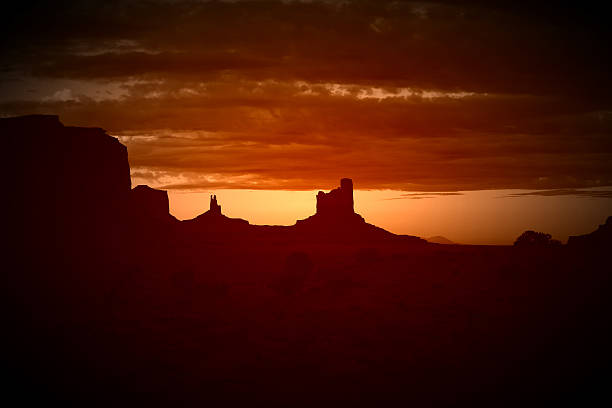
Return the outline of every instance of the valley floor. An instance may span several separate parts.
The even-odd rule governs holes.
[[[220,244],[167,246],[161,243],[158,248],[124,248],[124,253],[93,248],[29,260],[22,265],[21,278],[13,281],[16,329],[11,360],[15,390],[23,388],[25,396],[97,405],[149,402],[156,405],[199,405],[206,402],[296,406],[336,402],[369,405],[399,401],[431,406],[495,401],[495,405],[574,398],[579,401],[603,394],[609,379],[610,347],[610,276],[601,253],[576,251],[564,246],[535,251],[508,247],[382,244],[378,245],[268,245],[255,243],[242,249]]]

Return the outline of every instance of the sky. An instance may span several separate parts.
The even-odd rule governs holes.
[[[172,212],[179,218],[187,218],[207,209],[206,195],[217,192],[225,211],[257,223],[290,224],[313,210],[313,191],[334,189],[342,176],[355,180],[357,208],[367,220],[395,232],[444,236],[457,241],[479,243],[511,243],[520,228],[542,228],[560,238],[590,231],[612,214],[612,91],[609,16],[593,2],[568,5],[526,4],[510,1],[205,1],[160,0],[138,1],[23,2],[0,17],[0,117],[36,113],[58,114],[65,125],[102,127],[128,147],[133,185],[146,184],[169,191]]]

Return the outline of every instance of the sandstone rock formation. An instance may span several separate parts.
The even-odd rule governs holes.
[[[221,215],[221,206],[218,204],[216,195],[211,195],[210,197],[210,201],[209,212],[212,214]]]
[[[316,197],[316,213],[312,216],[306,219],[297,221],[296,225],[310,225],[319,224],[327,226],[343,224],[346,228],[348,225],[365,224],[365,220],[358,214],[354,212],[353,187],[352,179],[344,178],[340,180],[340,187],[334,189],[327,193],[319,191]]]
[[[228,217],[222,214],[221,207],[218,203],[216,195],[211,195],[210,198],[209,210],[190,220],[183,221],[183,225],[187,227],[187,231],[191,233],[206,232],[214,234],[207,238],[216,238],[221,239],[231,237],[238,233],[244,234],[249,232],[245,228],[250,227],[249,222],[243,219]]]
[[[98,250],[112,242],[115,248],[132,248],[137,241],[145,254],[147,245],[172,245],[176,242],[197,243],[210,241],[245,242],[339,242],[356,241],[367,242],[392,239],[425,242],[416,237],[398,236],[368,223],[354,211],[352,179],[341,179],[339,187],[328,192],[318,192],[316,199],[316,214],[304,220],[300,220],[293,226],[264,226],[250,225],[248,221],[223,215],[215,194],[211,196],[209,210],[193,219],[179,222],[169,214],[169,200],[166,192],[140,185],[132,190],[127,148],[100,128],[65,127],[55,115],[33,115],[0,120],[0,132],[9,152],[6,162],[10,195],[18,199],[8,199],[10,217],[9,230],[27,247],[35,238],[42,247],[48,243],[57,243],[68,249],[77,246]]]
[[[167,191],[154,189],[146,185],[139,185],[132,189],[130,199],[134,215],[137,216],[150,218],[158,220],[165,220],[169,218],[169,203]]]
[[[0,133],[7,153],[3,161],[8,184],[5,188],[13,199],[6,200],[10,221],[8,227],[19,240],[30,243],[34,241],[56,245],[69,246],[71,242],[83,240],[104,240],[119,230],[129,217],[131,182],[127,148],[100,128],[65,127],[56,115],[30,115],[19,117],[0,119]]]
[[[56,210],[69,212],[76,216],[80,213],[89,210],[95,213],[121,208],[130,195],[131,182],[127,148],[116,139],[99,128],[68,127],[63,125],[55,115],[30,115],[20,117],[0,119],[0,130],[9,152],[8,165],[12,170],[10,180],[21,196],[34,198],[38,210],[49,208],[40,204],[46,203],[53,206]]]
[[[343,178],[340,182],[340,187],[332,190],[328,193],[321,191],[319,191],[316,197],[317,201],[316,210],[316,214],[326,217],[338,217],[351,216],[354,212],[353,189],[353,183],[351,179],[347,178]]]
[[[327,193],[320,191],[317,195],[317,211],[313,216],[297,221],[293,231],[299,239],[317,242],[372,242],[390,240],[399,240],[412,243],[425,243],[425,241],[417,237],[409,236],[399,236],[366,222],[362,216],[354,212],[353,189],[352,179],[342,178],[339,187]]]

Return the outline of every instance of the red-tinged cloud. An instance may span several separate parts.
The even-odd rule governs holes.
[[[30,7],[5,22],[12,35],[3,37],[0,78],[0,114],[55,113],[68,125],[102,126],[128,146],[134,181],[171,189],[207,190],[218,188],[312,189],[333,184],[342,176],[352,177],[359,188],[382,188],[429,191],[449,191],[504,188],[561,189],[612,185],[612,104],[607,22],[599,14],[558,7],[553,9],[500,2],[303,1],[158,1],[145,2],[93,2]]]
[[[567,196],[571,196],[591,198],[612,198],[612,190],[588,190],[566,189],[557,189],[553,190],[546,190],[511,194],[506,197],[522,197],[537,196],[546,197]]]

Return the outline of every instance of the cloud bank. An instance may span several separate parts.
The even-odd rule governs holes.
[[[612,65],[609,51],[610,25],[598,9],[521,5],[515,2],[293,1],[91,1],[83,2],[36,2],[3,17],[0,62],[0,114],[55,113],[68,125],[102,126],[128,146],[134,181],[176,190],[209,190],[215,188],[312,189],[335,184],[341,176],[353,177],[357,188],[420,191],[456,191],[486,189],[570,189],[612,185]]]

